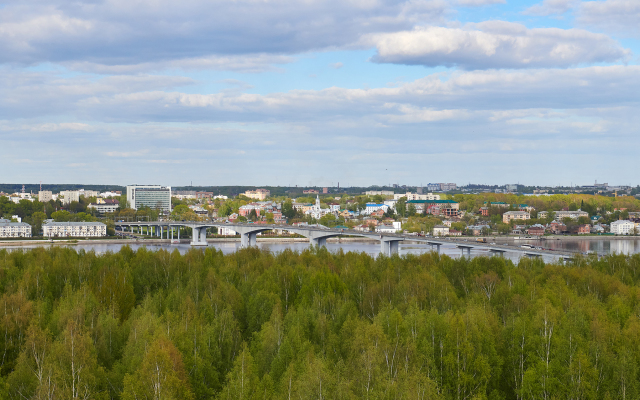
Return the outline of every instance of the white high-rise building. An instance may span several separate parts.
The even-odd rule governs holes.
[[[128,207],[137,210],[144,207],[160,210],[167,212],[171,212],[171,187],[165,187],[158,185],[131,185],[127,187],[127,202]]]

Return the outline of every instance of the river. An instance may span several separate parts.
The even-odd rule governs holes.
[[[640,238],[620,239],[587,239],[575,238],[559,240],[516,240],[511,239],[495,239],[496,243],[502,244],[507,243],[516,247],[526,243],[551,249],[587,252],[587,251],[596,252],[601,255],[615,252],[625,254],[640,253]],[[134,250],[144,247],[150,250],[162,250],[172,251],[177,250],[183,254],[194,247],[186,243],[176,244],[148,244],[133,241],[125,244],[119,243],[103,243],[59,244],[55,246],[67,246],[78,250],[93,251],[99,254],[110,251],[115,252],[119,251],[122,246],[128,245]],[[364,252],[374,257],[378,256],[380,251],[380,244],[372,242],[351,242],[345,243],[329,242],[326,246],[329,251],[336,252],[340,249],[344,251]],[[296,251],[302,251],[310,245],[304,242],[259,242],[258,247],[276,253],[289,249]],[[422,244],[408,244],[400,244],[399,254],[418,254],[431,251],[430,246]],[[240,247],[239,241],[226,241],[222,242],[210,242],[209,246],[220,250],[226,254],[236,252]],[[457,258],[461,256],[461,251],[453,245],[441,245],[441,253]],[[50,244],[28,244],[28,245],[0,247],[11,251],[40,247]],[[471,250],[471,256],[492,256],[487,250],[480,248]],[[516,262],[523,256],[520,252],[507,252],[504,256]],[[555,261],[557,257],[549,256],[543,256],[544,261]],[[469,239],[469,244],[473,244],[473,239]]]

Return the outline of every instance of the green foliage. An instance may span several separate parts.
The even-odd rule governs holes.
[[[502,258],[453,259],[434,253],[389,258],[313,249],[298,253],[286,250],[275,255],[252,247],[226,256],[212,248],[184,253],[123,248],[119,252],[100,255],[56,247],[19,252],[0,250],[0,374],[2,381],[0,399],[77,398],[108,399],[280,399],[284,398],[381,399],[493,399],[558,398],[607,399],[640,397],[640,255],[578,259],[568,267],[524,258],[516,265]]]

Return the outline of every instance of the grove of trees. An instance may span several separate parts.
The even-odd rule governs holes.
[[[502,258],[455,259],[434,253],[374,258],[363,253],[329,253],[325,248],[274,254],[251,247],[228,255],[211,248],[186,253],[129,249],[103,254],[56,247],[19,251],[0,250],[0,399],[483,399],[640,399],[640,255],[581,259],[567,266],[526,259],[516,264]]]

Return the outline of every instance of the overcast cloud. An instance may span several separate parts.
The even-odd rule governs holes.
[[[638,163],[640,70],[637,51],[639,8],[637,2],[621,0],[591,1],[547,0],[528,8],[500,0],[409,0],[212,1],[36,1],[4,1],[0,13],[0,148],[6,149],[0,161],[1,182],[157,183],[170,184],[336,185],[417,184],[433,181],[550,184],[601,181],[638,184],[633,170],[615,168],[610,159],[629,164]],[[521,15],[527,20],[483,19],[481,15]]]

